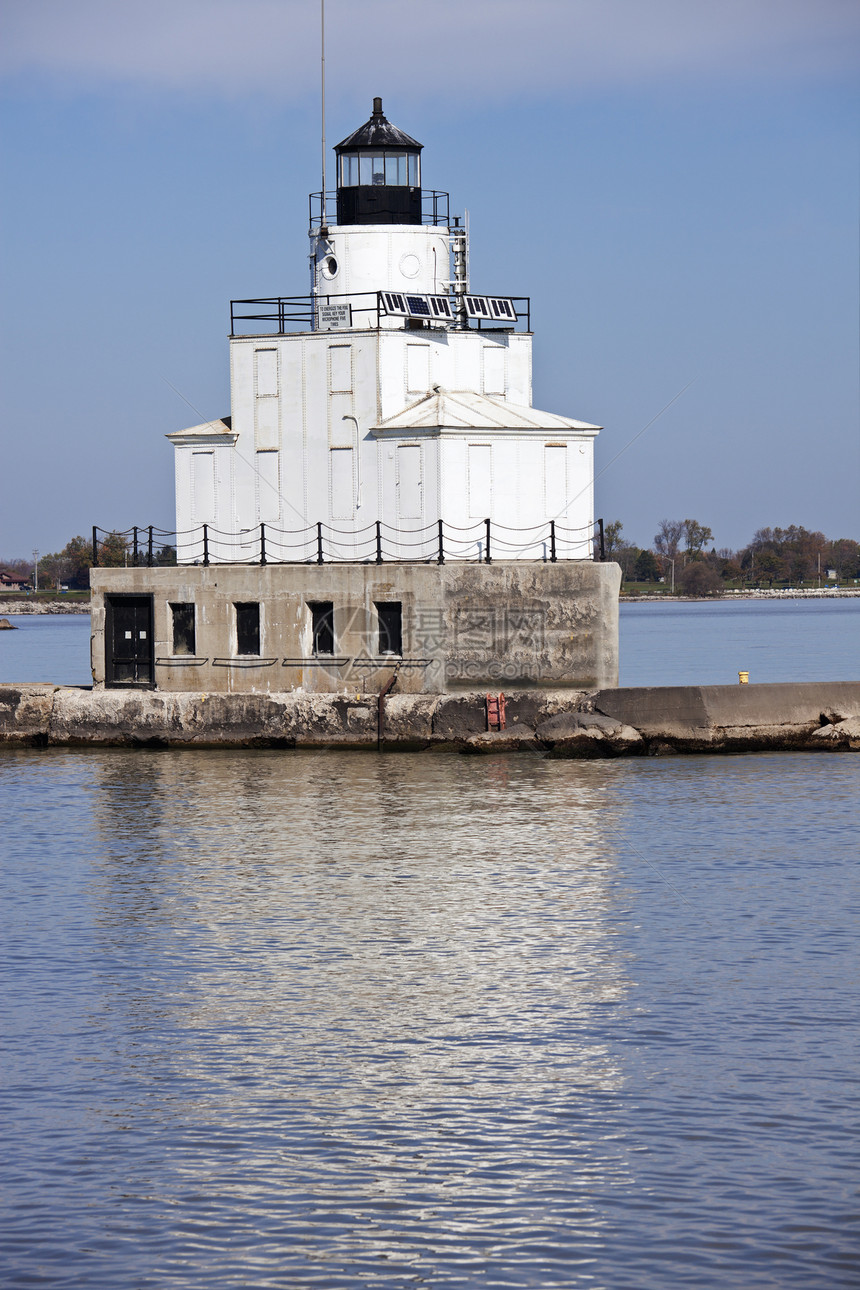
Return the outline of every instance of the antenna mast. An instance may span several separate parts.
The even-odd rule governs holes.
[[[326,136],[325,113],[326,109],[325,94],[325,0],[321,0],[321,159],[322,181],[321,212],[321,227],[320,232],[322,236],[327,236],[326,202]]]

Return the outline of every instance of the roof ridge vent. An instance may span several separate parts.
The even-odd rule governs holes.
[[[373,102],[373,111],[372,113],[373,117],[383,117],[382,102],[382,97],[374,97]]]

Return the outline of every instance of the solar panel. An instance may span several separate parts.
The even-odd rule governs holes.
[[[491,316],[489,304],[486,297],[467,295],[465,298],[466,307],[468,316],[474,318],[484,318],[489,319]]]
[[[495,318],[506,321],[515,322],[517,317],[515,308],[512,299],[508,298],[489,298],[489,303]]]
[[[470,295],[465,297],[467,314],[470,318],[514,324],[517,319],[517,313],[512,299]]]
[[[433,295],[428,297],[433,316],[437,318],[449,319],[453,319],[453,313],[450,301],[447,296]]]
[[[398,292],[384,291],[380,293],[383,308],[387,314],[396,316],[433,319],[445,321],[453,320],[454,316],[449,297],[441,295],[407,294]]]

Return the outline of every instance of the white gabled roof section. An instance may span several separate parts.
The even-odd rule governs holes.
[[[529,430],[596,434],[601,427],[490,396],[470,391],[450,391],[437,387],[431,392],[380,423],[372,430],[375,435],[383,436],[387,434],[420,429],[482,430]]]
[[[228,416],[165,435],[175,445],[199,442],[223,442],[233,445],[239,436],[232,432],[232,418]]]

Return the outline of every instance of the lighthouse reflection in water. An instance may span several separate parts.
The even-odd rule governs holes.
[[[541,758],[335,753],[6,750],[0,760],[4,803],[5,962],[15,987],[4,998],[4,1226],[0,1282],[109,1290],[119,1287],[536,1287],[833,1287],[857,1283],[852,1221],[856,1175],[856,825],[860,762],[853,756],[793,755],[574,763]]]

